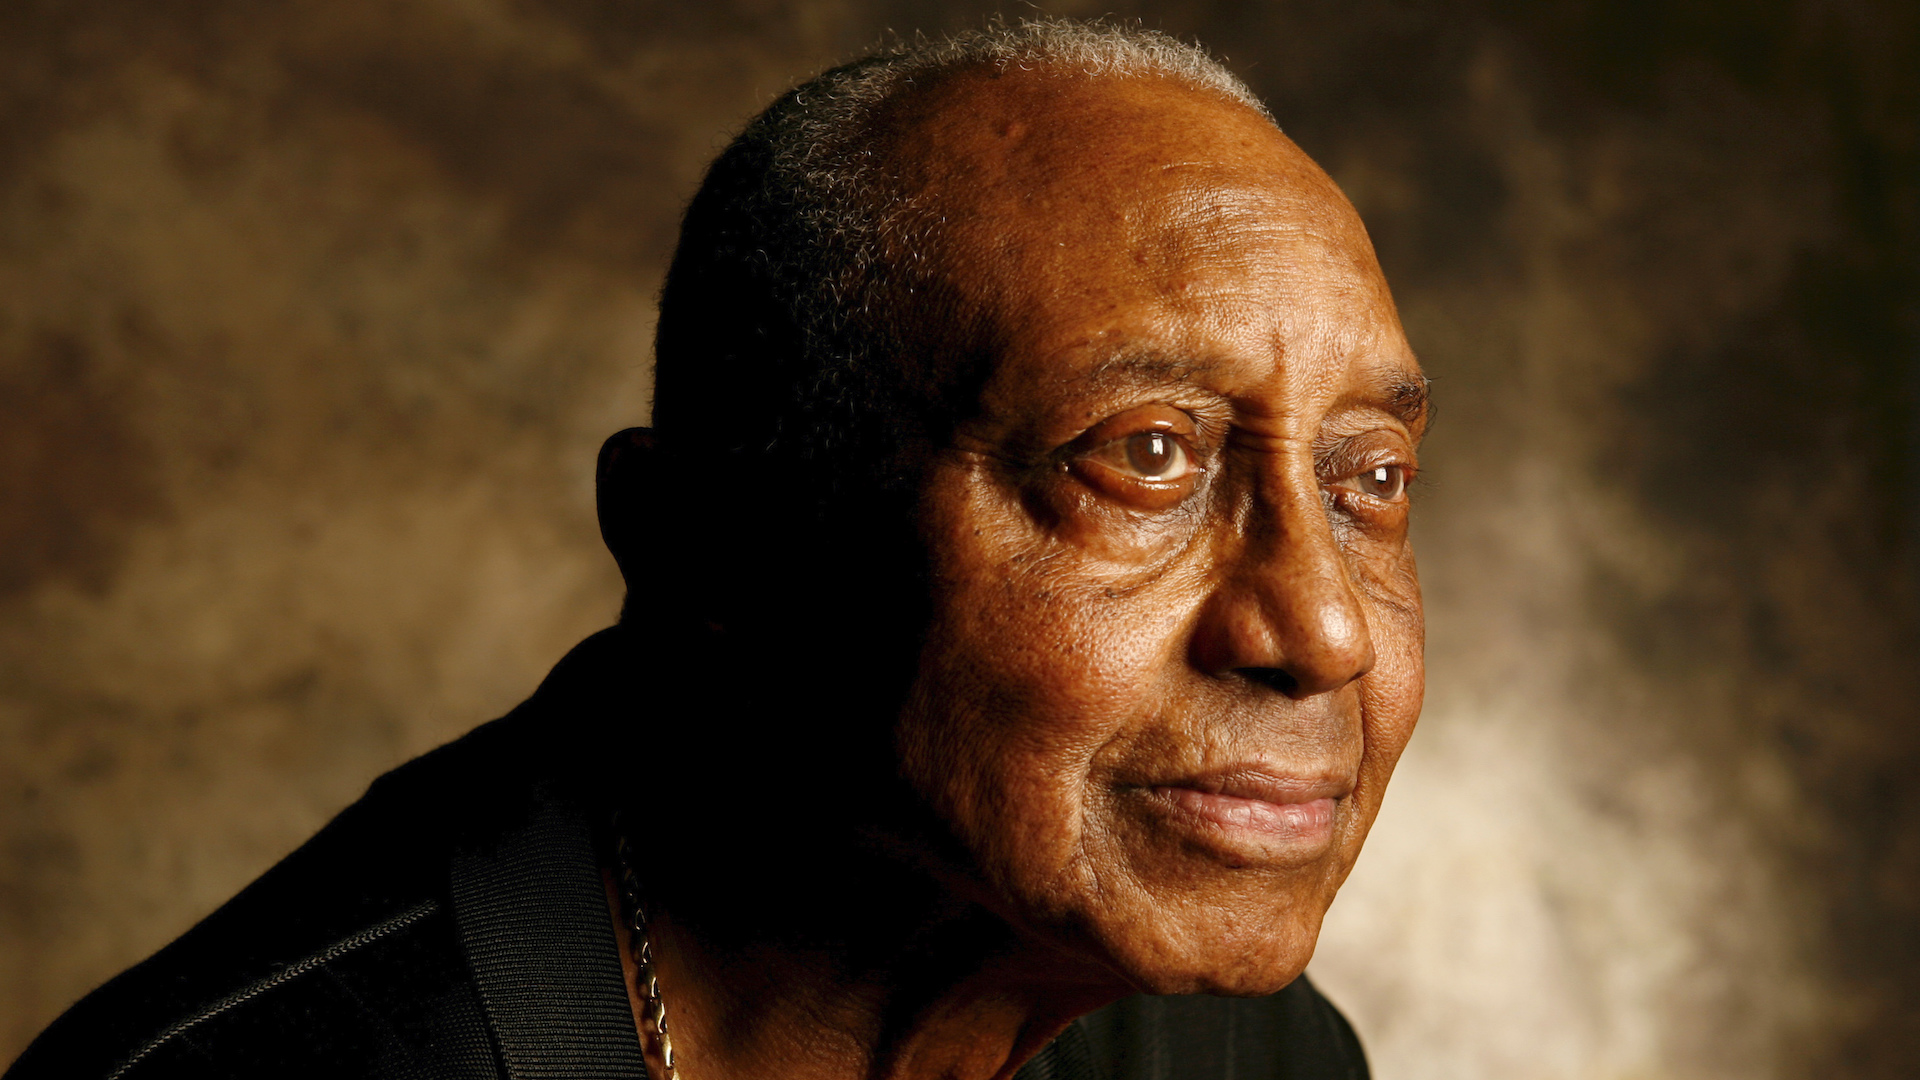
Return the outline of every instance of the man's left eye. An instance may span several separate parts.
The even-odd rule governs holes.
[[[1406,466],[1392,465],[1372,467],[1334,485],[1350,489],[1383,501],[1398,501],[1405,497],[1411,471]]]

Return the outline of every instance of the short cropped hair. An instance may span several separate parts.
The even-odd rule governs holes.
[[[716,160],[689,206],[661,299],[656,345],[654,427],[673,444],[704,456],[783,460],[789,473],[868,493],[900,486],[903,443],[937,437],[922,389],[899,386],[899,352],[913,336],[902,299],[932,239],[885,183],[886,163],[877,149],[886,108],[908,92],[966,68],[1045,69],[1065,76],[1169,79],[1268,114],[1251,90],[1202,49],[1157,32],[1124,25],[1046,20],[996,25],[942,40],[910,42],[828,71],[786,93],[748,124]]]

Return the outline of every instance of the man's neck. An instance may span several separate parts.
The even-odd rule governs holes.
[[[773,1075],[802,1080],[1007,1080],[1076,1017],[1126,995],[1131,989],[1111,974],[1042,946],[1027,946],[1003,924],[979,913],[963,918],[932,916],[913,932],[900,935],[898,917],[887,920],[890,942],[842,941],[811,937],[805,946],[762,935],[723,944],[705,924],[699,931],[663,912],[648,925],[655,977],[668,1012],[679,1080],[750,1080]],[[609,901],[620,939],[630,1001],[652,1070],[661,1070],[659,1041],[647,1026],[634,951],[609,878]],[[833,920],[843,934],[848,920]]]

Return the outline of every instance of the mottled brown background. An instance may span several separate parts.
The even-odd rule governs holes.
[[[1234,0],[1061,3],[1055,13],[1135,15],[1223,52],[1366,215],[1443,400],[1421,525],[1435,673],[1427,718],[1312,970],[1349,1007],[1385,1079],[1908,1077],[1920,1065],[1920,732],[1915,731],[1920,249],[1920,8],[1909,2]],[[651,305],[681,203],[727,132],[796,77],[896,31],[972,26],[990,7],[970,0],[325,0],[11,0],[0,17],[0,1062],[76,996],[189,925],[352,799],[377,772],[511,706],[572,641],[613,618],[620,592],[591,517],[591,455],[604,433],[645,418]]]

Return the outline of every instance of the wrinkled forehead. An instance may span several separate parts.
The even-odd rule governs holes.
[[[1044,337],[1077,334],[1110,311],[1138,319],[1160,312],[1198,332],[1214,329],[1326,338],[1398,333],[1397,320],[1362,225],[1329,177],[1264,117],[1236,101],[1160,78],[1121,79],[1038,71],[964,73],[930,89],[896,116],[886,145],[894,177],[946,289],[965,311],[1023,354],[1056,352]]]
[[[989,69],[957,73],[903,102],[890,117],[878,151],[887,158],[898,196],[959,230],[1016,228],[1049,232],[1058,243],[1084,243],[1121,234],[1136,240],[1142,230],[1230,229],[1254,213],[1310,231],[1332,243],[1367,248],[1364,230],[1339,190],[1318,166],[1263,116],[1239,102],[1159,76],[1129,78],[1037,70],[999,72]]]

